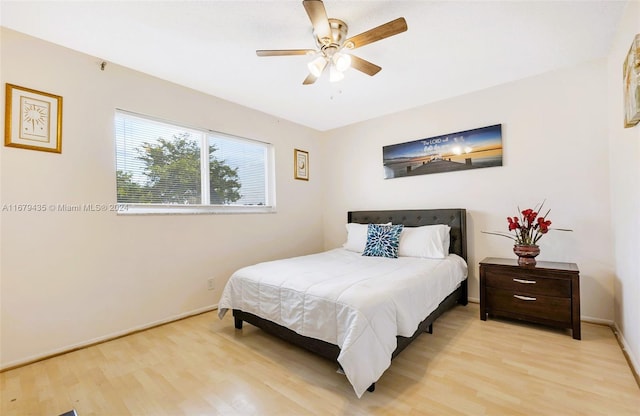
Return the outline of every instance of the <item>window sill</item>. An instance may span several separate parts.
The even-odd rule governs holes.
[[[276,213],[275,206],[244,206],[222,205],[178,205],[146,204],[118,204],[119,208],[117,212],[118,215],[200,215],[223,214],[249,214]]]

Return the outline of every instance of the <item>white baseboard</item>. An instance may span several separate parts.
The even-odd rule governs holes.
[[[0,371],[22,366],[73,351],[115,339],[138,332],[196,315],[216,309],[218,305],[216,304],[176,315],[167,318],[106,335],[78,343],[69,345],[39,354],[2,364],[0,367]]]
[[[616,322],[613,325],[613,329],[618,340],[620,344],[624,354],[628,360],[630,366],[636,380],[640,384],[640,379],[639,374],[640,366],[637,357],[635,357],[627,342],[624,337],[623,333],[618,326]]]
[[[611,328],[614,324],[613,320],[609,320],[598,318],[581,315],[581,321],[584,322],[597,324],[602,325],[611,326]]]

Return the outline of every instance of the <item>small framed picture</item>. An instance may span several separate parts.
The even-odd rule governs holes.
[[[5,146],[59,153],[61,153],[62,111],[62,97],[55,95],[7,83],[6,88],[5,139]]]
[[[298,149],[294,149],[294,178],[301,180],[309,180],[309,155],[307,151],[300,150]]]

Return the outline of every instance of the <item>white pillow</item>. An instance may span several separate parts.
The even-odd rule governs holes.
[[[364,252],[367,240],[367,236],[368,224],[350,223],[346,223],[347,235],[347,241],[343,244],[343,248],[352,251],[360,253]],[[380,225],[391,225],[390,221],[389,223]]]
[[[400,236],[399,249],[398,256],[440,259],[444,259],[448,254],[450,237],[449,236],[450,227],[443,224],[432,225],[417,227],[405,227]]]
[[[443,244],[445,256],[449,254],[450,250],[450,233],[451,227],[447,225],[445,225],[446,229],[444,237]]]

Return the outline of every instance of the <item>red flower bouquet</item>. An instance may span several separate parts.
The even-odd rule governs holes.
[[[539,211],[543,208],[544,202],[533,209],[529,209],[521,210],[521,216],[507,217],[508,227],[509,232],[514,233],[500,232],[486,232],[484,233],[502,236],[513,239],[516,245],[535,245],[541,239],[543,235],[547,234],[552,223],[547,217],[550,211],[549,209],[543,216],[539,216]],[[572,230],[554,228],[555,230],[564,231],[570,231]]]

